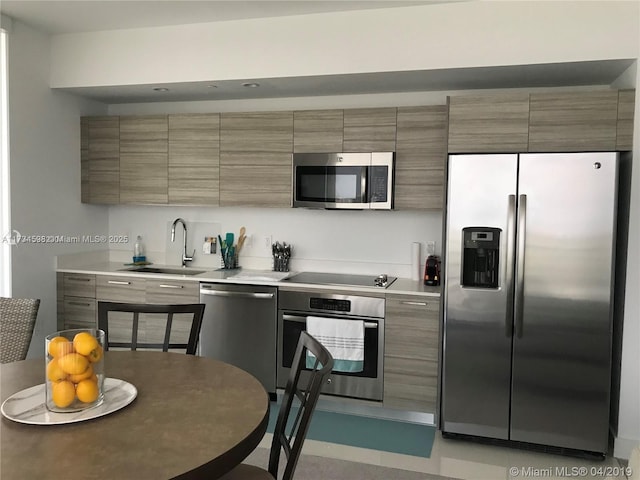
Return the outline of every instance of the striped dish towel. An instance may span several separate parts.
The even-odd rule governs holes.
[[[364,322],[359,320],[348,320],[307,316],[306,321],[306,331],[322,344],[331,354],[334,359],[334,366],[333,371],[344,372],[362,372],[364,364]],[[315,361],[315,356],[307,351],[306,368],[313,368]]]

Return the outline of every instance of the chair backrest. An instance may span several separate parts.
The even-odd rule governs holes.
[[[310,421],[323,386],[332,370],[334,362],[333,358],[324,346],[309,334],[303,331],[299,340],[282,401],[272,440],[268,470],[273,477],[277,477],[281,449],[285,452],[287,459],[282,480],[291,480],[293,476],[309,426]],[[306,364],[306,349],[315,356],[314,367],[308,371],[304,371]],[[295,420],[291,423],[289,419],[295,397],[300,401]]]
[[[143,349],[161,349],[166,352],[170,349],[185,349],[187,354],[195,355],[204,312],[205,304],[138,304],[107,302],[98,301],[98,327],[105,331],[105,351],[110,347],[123,348],[128,348],[132,350]],[[131,320],[127,320],[126,332],[130,332],[130,341],[118,341],[110,339],[110,316],[111,312],[123,312],[132,314]],[[175,324],[174,314],[191,314],[192,318],[187,342],[171,342],[172,328]],[[152,323],[161,324],[157,317],[153,323],[148,315],[141,321],[140,314],[163,314],[167,315],[164,327],[163,342],[143,340],[139,337],[148,337]],[[117,336],[116,327],[112,326],[112,337]],[[142,322],[145,326],[145,332],[140,336]]]
[[[6,363],[25,359],[30,345],[40,303],[40,299],[7,298],[3,297],[0,300],[0,363]]]

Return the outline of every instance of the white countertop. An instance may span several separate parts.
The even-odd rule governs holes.
[[[283,287],[297,287],[312,288],[322,290],[334,290],[369,293],[384,293],[439,297],[441,288],[424,286],[422,282],[400,277],[385,289],[376,287],[364,287],[308,284],[285,281],[276,279],[281,276],[280,272],[275,272],[260,270],[237,269],[231,270],[208,270],[196,275],[184,275],[134,272],[126,270],[134,267],[115,262],[102,262],[98,263],[57,269],[57,272],[87,274],[128,276],[140,278],[159,279],[171,279],[185,281],[264,285]],[[153,264],[148,267],[180,269],[180,266],[170,265],[161,265]],[[189,267],[185,270],[205,270],[202,268],[193,268]],[[299,272],[289,272],[290,277]]]

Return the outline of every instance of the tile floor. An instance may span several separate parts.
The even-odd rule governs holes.
[[[626,479],[623,464],[613,457],[608,457],[603,461],[594,461],[556,455],[482,444],[459,440],[445,439],[437,432],[430,459],[309,440],[305,442],[303,449],[304,454],[368,464],[416,472],[427,473],[466,480],[511,480],[529,478],[542,478],[555,480],[572,478],[581,479]],[[259,446],[268,449],[271,444],[271,434],[267,434]]]
[[[627,478],[624,472],[626,464],[609,455],[604,461],[580,459],[572,457],[529,451],[520,449],[489,445],[462,440],[444,439],[437,431],[430,458],[417,457],[310,440],[306,440],[302,450],[304,454],[368,464],[416,472],[433,474],[465,480],[512,480],[530,478],[561,479],[573,478],[606,480]],[[324,404],[320,401],[317,408],[337,411],[345,408],[335,408],[336,404]],[[272,436],[268,433],[259,446],[269,449]],[[429,415],[427,421],[432,421],[433,417]],[[357,410],[363,408],[358,405]]]

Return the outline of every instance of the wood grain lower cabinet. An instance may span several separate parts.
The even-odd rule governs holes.
[[[603,90],[597,91],[544,93],[531,93],[530,100],[529,136],[528,152],[612,151],[616,149],[617,124],[618,120],[618,90]]]
[[[86,145],[84,164],[82,156],[83,152],[81,147],[81,175],[87,176],[81,196],[84,202],[98,204],[118,204],[120,200],[120,122],[118,116],[106,116],[102,117],[88,117],[81,121],[81,146]],[[88,138],[82,139],[83,132]]]
[[[344,115],[343,110],[313,110],[309,111],[294,111],[293,150],[294,153],[339,153],[343,151],[343,141]]]
[[[444,191],[447,139],[447,106],[400,107],[397,110],[397,119],[394,208],[398,210],[407,209],[442,209],[444,205]]]
[[[145,298],[147,304],[183,304],[200,303],[199,296],[199,283],[191,281],[169,280],[154,280],[146,279]],[[142,316],[145,323],[145,340],[154,343],[163,343],[168,315],[156,315],[150,314]],[[172,321],[170,343],[188,343],[192,322],[192,314],[174,314]]]
[[[220,141],[219,137],[220,121],[220,114],[177,114],[168,116],[168,204],[200,205],[219,206],[219,189]]]
[[[84,274],[65,273],[63,274],[57,274],[58,288],[58,329],[96,328],[97,323],[96,296],[96,275]]]
[[[168,120],[167,115],[150,115],[148,116],[123,116],[120,120],[120,203],[151,204],[166,204],[168,200]]]
[[[384,371],[384,391],[383,402],[384,406],[408,410],[435,413],[437,405],[439,330],[439,298],[417,296],[386,294]]]
[[[220,132],[220,206],[291,207],[292,178],[291,178],[293,142],[293,112],[258,112],[254,113],[222,113]]]
[[[617,132],[616,137],[616,151],[631,151],[633,146],[634,115],[635,107],[635,90],[619,90],[618,95]]]
[[[397,110],[394,106],[390,108],[376,108],[348,109],[344,110],[343,147],[343,152],[391,152],[395,151],[396,145],[396,122]]]
[[[448,100],[449,106],[448,153],[503,153],[526,152],[528,147],[529,123],[529,93],[508,93],[506,94],[492,94],[452,96]]]

